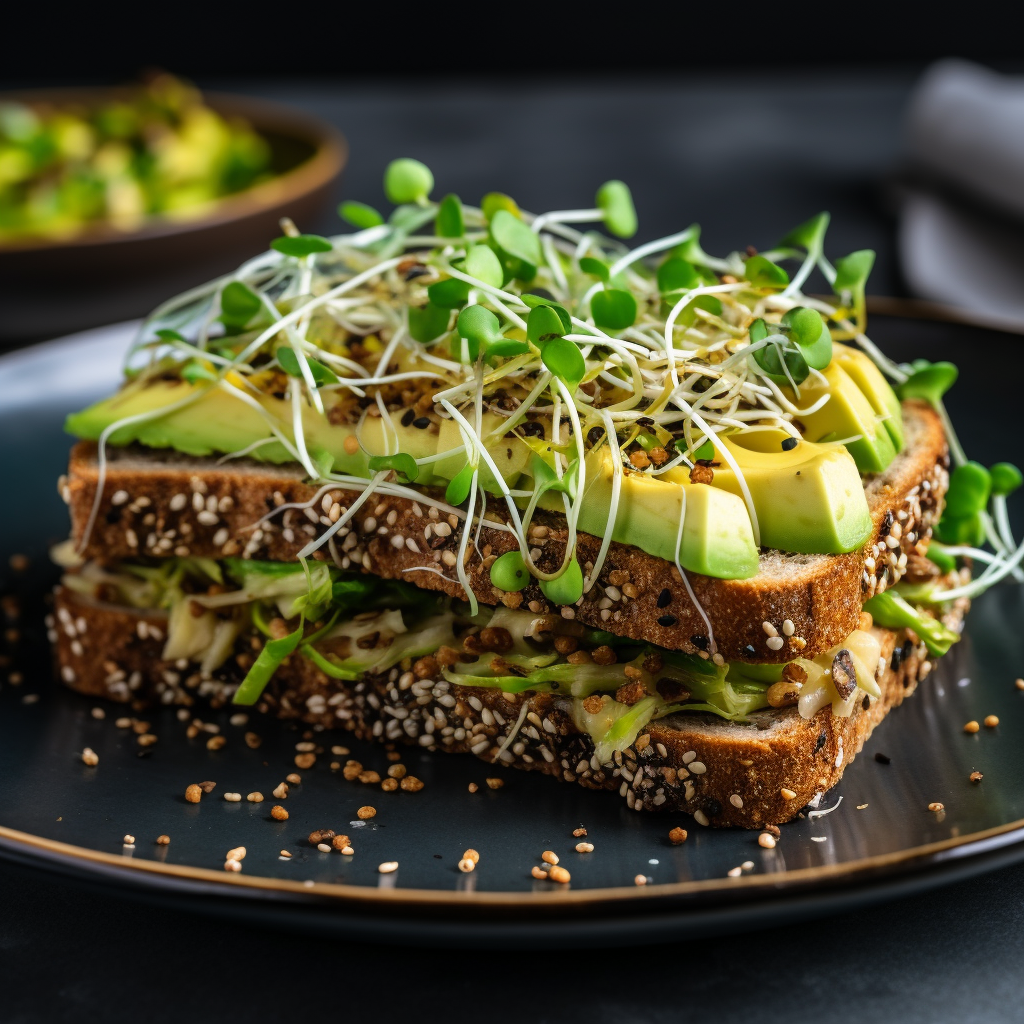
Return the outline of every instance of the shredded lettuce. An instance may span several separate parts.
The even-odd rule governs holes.
[[[894,590],[890,589],[881,594],[877,594],[865,603],[864,610],[870,613],[877,624],[890,629],[908,628],[920,637],[930,654],[935,657],[945,654],[960,638],[959,634],[945,626],[941,621],[914,607]]]

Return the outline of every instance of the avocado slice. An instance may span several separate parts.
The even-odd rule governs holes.
[[[199,457],[236,452],[274,435],[261,413],[228,392],[210,384],[155,380],[130,383],[115,395],[67,418],[65,430],[83,439],[97,440],[105,429],[121,419],[169,407],[193,395],[192,403],[151,420],[127,425],[112,432],[108,442],[119,447],[135,442],[154,448],[170,448]],[[308,450],[322,449],[334,457],[333,470],[368,479],[372,474],[368,466],[368,457],[394,451],[394,435],[387,432],[381,419],[366,417],[360,432],[361,447],[350,453],[344,442],[357,431],[347,424],[332,424],[309,406],[303,408],[303,427]],[[463,443],[455,421],[442,421],[440,433],[401,424],[397,418],[393,421],[400,450],[420,459],[458,448]],[[482,423],[484,436],[493,431],[499,435],[486,447],[503,478],[513,485],[527,466],[531,451],[520,439],[502,437],[502,418],[487,412]],[[465,452],[422,466],[416,484],[442,486],[467,464]],[[293,440],[291,404],[263,393],[253,396],[289,440]],[[282,464],[293,460],[281,443],[272,441],[251,451],[251,458]],[[491,493],[501,493],[491,471],[481,462],[480,484]]]
[[[801,441],[789,450],[783,450],[782,441],[793,440],[785,431],[769,428],[719,438],[738,464],[749,489],[757,517],[762,546],[798,553],[843,553],[859,549],[871,534],[872,522],[860,475],[852,456],[841,446],[827,446]],[[725,460],[715,469],[712,485],[742,497],[738,478]],[[686,479],[687,470],[674,470],[665,475],[677,480]]]
[[[866,353],[845,345],[833,344],[833,358],[846,372],[867,398],[877,416],[883,417],[882,422],[890,436],[896,452],[903,451],[904,444],[902,409],[898,397],[875,364]]]
[[[835,360],[821,372],[826,380],[824,384],[811,377],[801,385],[798,407],[810,407],[828,391],[830,399],[816,412],[796,415],[804,427],[806,440],[813,442],[843,441],[861,473],[879,473],[884,471],[895,457],[896,451],[892,438],[869,400],[839,362]],[[796,401],[791,387],[784,390],[791,401]],[[853,436],[856,440],[845,441]]]
[[[657,557],[675,561],[679,522],[685,498],[685,520],[679,555],[680,564],[689,571],[725,579],[747,579],[758,572],[758,553],[746,507],[742,500],[724,489],[668,480],[624,469],[612,538],[622,543],[632,544]],[[614,469],[611,453],[606,445],[587,456],[585,491],[578,523],[579,530],[601,537],[607,533]]]

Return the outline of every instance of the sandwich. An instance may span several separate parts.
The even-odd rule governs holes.
[[[299,233],[289,220],[266,254],[161,306],[142,324],[117,393],[67,418],[76,442],[59,489],[70,510],[71,538],[53,553],[65,570],[55,596],[56,650],[62,681],[80,692],[125,703],[252,708],[269,715],[551,775],[589,788],[617,790],[631,809],[689,812],[700,825],[758,827],[787,821],[834,786],[881,719],[915,689],[958,638],[971,597],[1017,569],[1022,556],[1007,528],[1005,497],[1022,482],[1016,467],[966,461],[941,402],[957,371],[948,363],[892,364],[865,335],[865,285],[874,254],[858,251],[833,264],[824,256],[825,213],[800,226],[772,250],[714,257],[702,251],[697,227],[630,249],[637,218],[625,184],[606,182],[591,209],[532,215],[498,192],[471,208],[452,194],[434,202],[431,171],[414,160],[394,160],[384,177],[391,215],[354,202],[340,209],[357,231],[331,238]],[[813,273],[833,294],[817,299],[801,290]]]

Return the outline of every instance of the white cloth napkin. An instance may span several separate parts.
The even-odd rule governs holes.
[[[908,111],[906,134],[908,164],[920,184],[911,188],[901,211],[899,238],[900,260],[909,286],[919,297],[963,308],[989,321],[1024,324],[1024,78],[1004,76],[965,61],[947,60],[930,67],[916,88]]]

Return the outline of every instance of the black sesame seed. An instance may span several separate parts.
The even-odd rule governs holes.
[[[676,624],[677,618],[673,615],[667,614],[658,618],[657,623],[663,627],[670,627]]]
[[[698,648],[705,651],[708,650],[709,644],[709,640],[706,636],[700,635],[693,635],[690,639],[693,644]]]
[[[710,818],[717,817],[721,812],[722,808],[720,803],[714,799],[710,799],[704,806],[705,813]]]
[[[892,511],[888,510],[885,515],[882,522],[879,533],[880,538],[888,535],[893,524],[894,518]]]
[[[903,660],[908,659],[913,654],[914,646],[910,640],[906,640],[902,646],[902,656]]]
[[[781,443],[782,451],[791,451],[796,447],[798,442],[796,438],[791,437],[784,439]]]
[[[670,604],[672,600],[672,596],[671,592],[668,588],[664,588],[660,593],[657,602],[657,608],[664,608]]]
[[[867,695],[865,695],[862,702],[862,707],[865,711],[869,710],[870,706],[870,697]]]
[[[885,753],[877,752],[874,755],[875,761],[883,765],[887,765],[891,764],[891,758],[884,754]]]
[[[403,415],[400,422],[403,427],[408,427],[412,422],[415,416],[414,410],[408,409]]]
[[[819,752],[825,745],[827,737],[826,732],[823,730],[817,738],[813,753]]]
[[[593,447],[601,440],[605,433],[604,428],[595,426],[588,431],[587,438],[588,443]]]
[[[890,664],[891,670],[895,672],[899,670],[902,662],[902,650],[900,647],[896,647],[893,651]]]
[[[413,422],[413,426],[419,429],[426,429],[430,424],[430,419],[425,416],[417,418]]]
[[[109,524],[115,524],[120,520],[122,513],[122,508],[119,506],[112,506],[105,515],[106,522]]]
[[[535,436],[540,438],[544,437],[545,432],[543,424],[529,420],[522,425],[522,433],[526,436]]]

